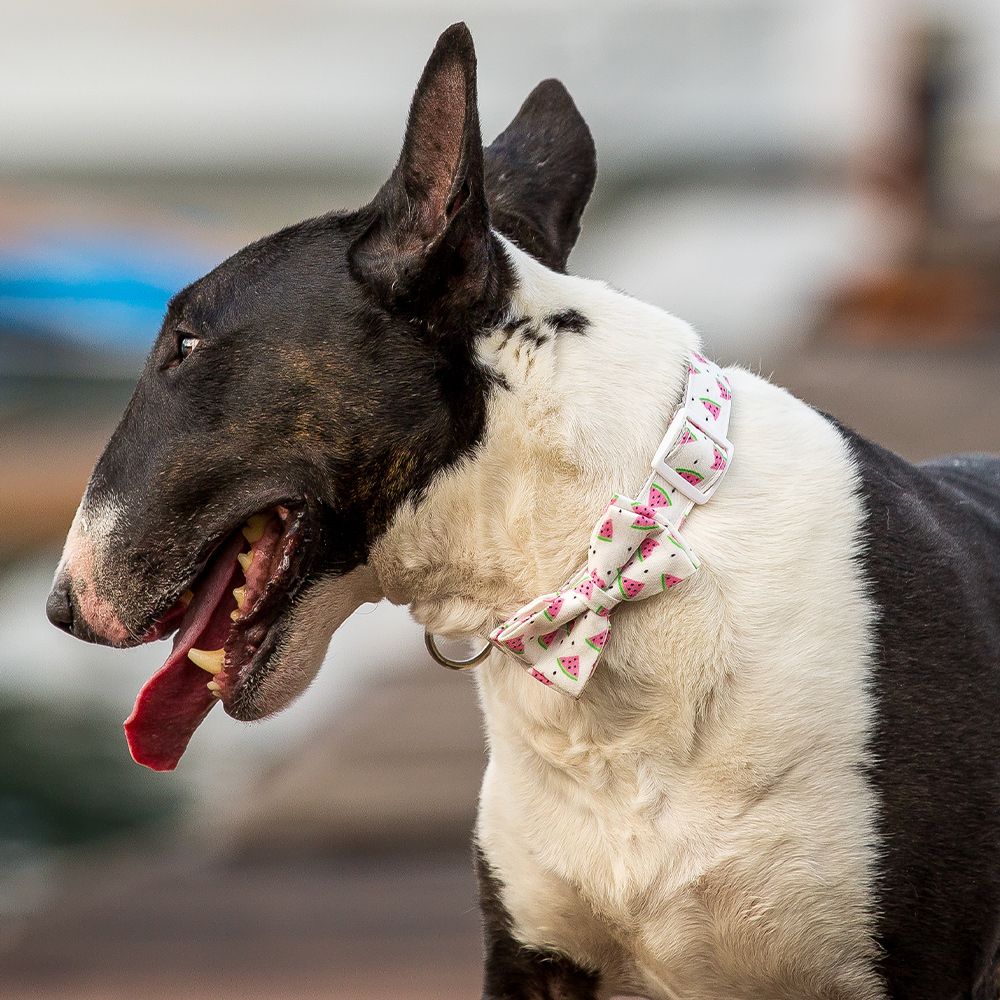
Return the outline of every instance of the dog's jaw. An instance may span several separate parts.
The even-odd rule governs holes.
[[[244,722],[266,718],[285,708],[307,688],[320,669],[332,635],[362,604],[379,602],[383,595],[373,572],[365,565],[346,574],[321,578],[306,586],[287,616],[280,639],[266,664],[247,680],[234,703],[227,707],[228,714]]]

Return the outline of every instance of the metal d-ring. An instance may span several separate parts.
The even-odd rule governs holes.
[[[486,643],[483,649],[470,658],[459,660],[452,659],[444,655],[437,647],[434,634],[425,629],[425,645],[430,656],[439,664],[449,669],[460,670],[474,666],[486,658],[491,649],[491,643]]]

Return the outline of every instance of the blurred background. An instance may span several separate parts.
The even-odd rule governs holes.
[[[1000,7],[995,0],[635,0],[577,5],[557,0],[369,0],[368,4],[291,0],[2,3],[0,7],[0,993],[16,998],[221,997],[467,998],[479,994],[478,922],[468,845],[483,751],[472,681],[432,665],[405,611],[364,608],[338,634],[314,689],[275,721],[247,728],[213,712],[174,775],[157,775],[131,764],[120,729],[139,687],[163,657],[162,648],[115,652],[75,642],[47,625],[42,609],[59,548],[91,466],[117,419],[170,295],[250,239],[310,215],[366,202],[395,162],[411,91],[440,29],[463,17],[477,38],[484,137],[496,135],[540,78],[561,77],[590,123],[598,146],[600,177],[570,269],[605,280],[693,321],[716,358],[757,368],[864,433],[914,459],[945,451],[1000,449]]]

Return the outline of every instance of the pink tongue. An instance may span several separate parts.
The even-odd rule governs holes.
[[[223,646],[231,625],[230,611],[236,605],[230,593],[238,567],[236,557],[245,545],[242,535],[238,532],[216,555],[199,585],[198,591],[182,620],[174,639],[172,652],[163,666],[143,687],[139,693],[132,713],[123,726],[133,760],[157,771],[174,770],[193,734],[218,699],[209,692],[206,686],[211,677],[187,658],[190,648],[215,649]]]

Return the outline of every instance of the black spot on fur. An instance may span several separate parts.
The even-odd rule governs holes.
[[[490,381],[497,387],[505,391],[510,391],[511,387],[507,379],[502,373],[491,370],[489,370],[487,374]]]
[[[503,332],[510,334],[515,333],[532,322],[531,317],[523,316],[505,323],[503,327]]]
[[[597,1000],[599,979],[596,973],[582,969],[564,956],[527,947],[512,935],[512,919],[501,899],[501,885],[497,876],[479,847],[475,851],[475,864],[479,885],[485,954],[483,1000]]]
[[[539,347],[548,342],[549,338],[546,334],[541,333],[537,326],[533,326],[522,331],[521,336],[522,342],[529,346]]]
[[[1000,619],[1000,458],[963,456],[915,466],[845,430],[861,472],[862,496],[867,508],[866,539],[860,558],[879,614],[873,639],[876,708],[873,780],[879,799],[879,822],[884,851],[878,892],[879,940],[885,951],[883,970],[893,998],[996,1000],[995,972],[1000,928]]]
[[[571,332],[579,334],[584,333],[590,324],[588,319],[575,309],[569,309],[547,316],[545,322],[557,332]]]

